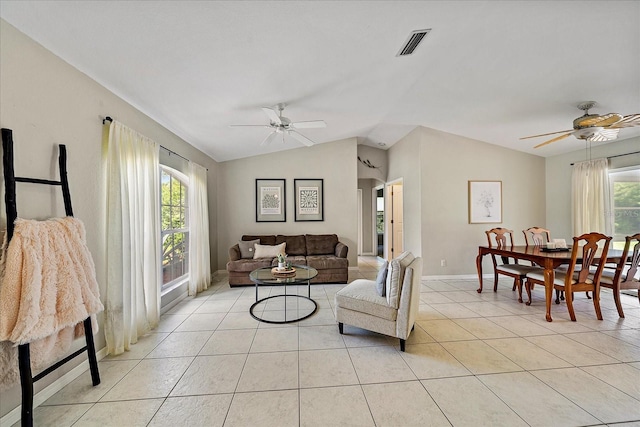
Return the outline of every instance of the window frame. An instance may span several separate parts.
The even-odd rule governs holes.
[[[609,228],[611,233],[613,247],[618,248],[619,245],[621,249],[624,244],[626,233],[616,233],[615,225],[616,211],[620,209],[629,210],[637,212],[636,217],[640,218],[640,206],[636,207],[632,207],[616,208],[615,203],[615,182],[637,182],[640,186],[640,165],[633,165],[633,166],[611,169],[608,171],[609,187]],[[629,171],[635,180],[628,181],[630,180],[615,179],[616,175],[621,176]]]
[[[165,294],[188,281],[190,276],[188,261],[189,254],[188,249],[188,244],[190,231],[189,218],[189,206],[188,202],[189,182],[189,177],[179,170],[167,165],[160,164],[159,172],[160,178],[160,215],[162,216],[162,209],[164,205],[162,198],[162,175],[164,173],[177,180],[186,188],[186,196],[184,200],[184,221],[186,228],[171,228],[164,230],[162,228],[162,217],[160,218],[161,228],[160,233],[161,241],[164,242],[165,236],[181,233],[184,233],[187,240],[187,250],[186,248],[187,259],[186,266],[187,272],[181,276],[177,277],[164,284],[164,272],[160,276],[160,287],[161,295]],[[163,255],[162,244],[161,242],[160,262],[162,269]],[[171,204],[169,205],[172,209],[177,206]]]

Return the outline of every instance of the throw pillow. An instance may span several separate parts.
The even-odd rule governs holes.
[[[378,295],[383,297],[386,296],[386,279],[388,271],[388,261],[385,260],[378,273],[376,281],[376,288]]]
[[[257,240],[245,241],[239,241],[238,243],[242,259],[252,259],[254,256],[254,249],[255,251],[254,245],[260,243],[260,239],[255,239]]]
[[[286,242],[281,243],[283,244],[273,246],[269,246],[265,245],[255,244],[255,248],[253,257],[254,259],[263,258],[274,258],[281,254],[286,255],[285,250]]]
[[[390,261],[388,271],[386,283],[386,296],[388,304],[392,307],[397,309],[399,305],[399,299],[400,291],[403,281],[405,269],[415,258],[411,252],[408,251],[404,252],[396,258]]]

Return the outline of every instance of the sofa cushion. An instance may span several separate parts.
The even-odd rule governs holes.
[[[239,247],[242,259],[253,259],[254,251],[255,250],[254,245],[260,243],[260,239],[254,239],[256,240],[246,241],[242,241],[238,242]]]
[[[229,261],[227,264],[227,271],[232,272],[240,272],[249,273],[254,270],[260,268],[266,267],[270,267],[272,260],[268,258],[263,258],[261,259],[242,259],[234,261]]]
[[[318,255],[314,256],[306,256],[307,265],[318,270],[333,269],[337,269],[348,268],[348,260],[345,258],[340,258],[333,255]]]
[[[307,263],[306,258],[305,256],[297,255],[287,255],[286,261],[291,263],[293,265],[300,265],[305,266]],[[272,264],[274,265],[272,266],[277,266],[278,262],[277,259],[274,259]]]
[[[381,318],[393,321],[397,319],[397,309],[395,309],[388,304],[386,298],[378,295],[375,282],[371,280],[361,279],[357,279],[352,282],[336,293],[335,298],[336,305],[342,308],[369,314]]]
[[[336,234],[320,235],[312,235],[309,234],[305,235],[306,241],[306,251],[307,255],[335,255],[335,248],[338,242],[338,238]]]
[[[400,291],[404,276],[404,270],[415,258],[411,252],[407,251],[390,261],[386,282],[386,297],[389,305],[396,309],[399,307],[399,301]]]
[[[388,267],[389,263],[385,260],[380,269],[377,276],[376,281],[376,289],[379,296],[386,297],[386,280],[388,271]]]
[[[242,238],[243,241],[249,241],[259,239],[261,245],[270,245],[272,246],[276,244],[276,236],[274,235],[243,235]]]
[[[280,254],[285,255],[286,243],[281,243],[283,244],[273,246],[257,244],[255,244],[254,259],[264,258],[268,258],[272,259],[276,257]]]
[[[275,244],[286,243],[286,249],[287,255],[306,255],[306,240],[304,235],[295,235],[291,236],[283,235],[276,236],[276,240]]]

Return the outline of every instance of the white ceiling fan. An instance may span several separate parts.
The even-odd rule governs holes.
[[[596,105],[596,101],[587,101],[576,105],[579,109],[585,111],[584,115],[573,120],[573,129],[554,132],[531,136],[520,138],[521,140],[526,139],[552,135],[562,133],[561,135],[534,146],[534,148],[538,148],[573,135],[578,139],[594,142],[599,142],[608,141],[616,139],[621,128],[640,126],[640,114],[632,114],[624,116],[617,113],[610,113],[602,115],[594,114],[589,114],[589,110]]]
[[[282,103],[273,108],[262,107],[262,109],[268,117],[271,122],[267,125],[230,125],[230,127],[264,127],[272,129],[272,132],[262,141],[260,145],[266,145],[272,142],[281,133],[283,144],[285,134],[289,135],[296,139],[307,146],[312,146],[315,142],[298,132],[297,129],[320,128],[325,128],[326,124],[323,120],[319,120],[292,122],[289,118],[283,116],[282,113],[286,105]]]

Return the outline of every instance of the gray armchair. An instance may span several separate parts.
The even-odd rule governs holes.
[[[415,319],[419,310],[420,281],[422,272],[422,261],[420,257],[415,258],[410,252],[406,252],[390,262],[389,277],[385,285],[385,295],[381,296],[378,292],[376,286],[376,281],[361,279],[357,279],[336,293],[335,300],[336,319],[338,323],[340,333],[344,334],[344,323],[397,338],[399,338],[401,351],[405,351],[405,342],[413,329]]]

